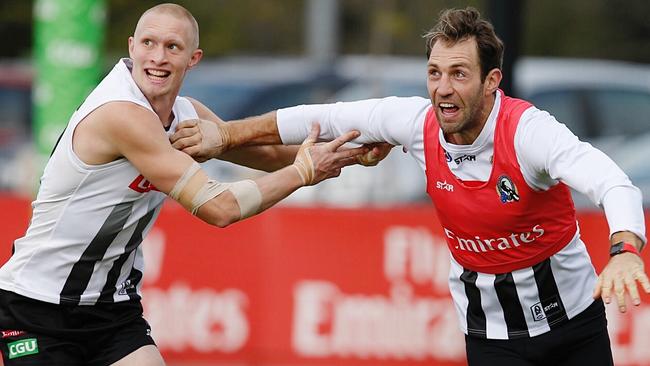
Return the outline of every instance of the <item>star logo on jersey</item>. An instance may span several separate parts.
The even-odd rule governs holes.
[[[517,202],[520,198],[517,187],[509,176],[505,175],[501,175],[497,180],[496,189],[502,203]]]
[[[444,181],[437,181],[436,184],[436,188],[438,189],[445,190],[449,192],[453,192],[454,191],[454,187],[451,183],[447,183],[445,179]]]

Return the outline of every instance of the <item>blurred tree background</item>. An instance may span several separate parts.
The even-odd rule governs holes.
[[[558,0],[525,1],[520,50],[525,55],[604,58],[650,63],[650,3],[646,0]],[[305,0],[177,0],[195,15],[201,27],[201,46],[209,57],[248,54],[285,55],[299,55],[304,53]],[[433,24],[439,11],[447,7],[475,6],[487,16],[487,0],[464,1],[438,0],[339,0],[339,52],[345,54],[360,54],[364,53],[417,55],[425,52],[421,36]],[[1,0],[0,5],[0,34],[6,45],[0,49],[0,57],[30,57],[32,41],[32,1],[20,0]],[[163,1],[143,0],[106,0],[109,13],[109,25],[106,48],[109,59],[126,54],[126,39],[132,32],[138,17],[144,10]]]

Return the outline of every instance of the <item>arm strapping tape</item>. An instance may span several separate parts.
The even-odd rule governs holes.
[[[192,199],[192,208],[191,212],[195,215],[200,207],[208,201],[224,192],[225,190],[229,190],[235,198],[238,204],[240,211],[240,220],[252,216],[258,212],[262,203],[262,196],[256,183],[252,180],[245,180],[232,183],[222,183],[212,180],[208,180]]]
[[[239,205],[240,213],[240,220],[252,216],[258,212],[262,203],[262,196],[256,183],[251,180],[245,180],[232,183],[222,183],[215,180],[208,180],[204,183],[194,182],[188,187],[188,184],[192,178],[200,169],[200,165],[194,161],[187,169],[170,192],[169,196],[179,202],[185,207],[195,216],[201,206],[210,200],[218,196],[226,190],[230,190]],[[196,190],[196,192],[190,199],[186,198],[181,199],[181,195],[187,187],[190,192]],[[201,184],[200,188],[196,189],[198,184]]]
[[[200,189],[192,199],[192,206],[191,213],[195,215],[200,207],[208,201],[222,193],[229,188],[230,184],[226,183],[221,183],[217,181],[213,180],[208,180]]]
[[[208,180],[202,183],[199,181],[192,181],[192,179],[200,169],[200,165],[194,161],[186,170],[170,192],[169,196],[177,201],[190,212],[195,215],[201,206],[211,199],[217,196],[227,189],[229,185],[213,180]],[[195,192],[193,195],[191,192]]]
[[[262,203],[262,195],[255,181],[249,179],[231,183],[228,188],[234,196],[240,208],[240,220],[252,216],[258,212]]]
[[[170,190],[169,196],[173,199],[180,202],[180,194],[183,190],[189,181],[200,169],[200,165],[194,161],[186,170],[179,180],[177,182],[171,191]]]

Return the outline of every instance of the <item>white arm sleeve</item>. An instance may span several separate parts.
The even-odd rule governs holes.
[[[531,108],[523,114],[515,136],[515,145],[519,162],[527,182],[536,189],[548,189],[560,180],[577,191],[584,194],[595,204],[604,208],[611,233],[626,230],[633,232],[645,242],[645,223],[643,213],[641,195],[639,189],[633,185],[627,176],[612,159],[588,143],[580,141],[565,125],[558,122],[548,113],[535,108]]]
[[[645,233],[645,226],[641,192],[637,187],[631,186],[616,186],[608,191],[603,198],[602,205],[605,211],[608,224],[610,231],[610,236],[614,233],[620,231],[630,231],[637,235],[642,240],[644,244],[648,242]]]
[[[277,110],[277,123],[280,136],[284,144],[299,144],[307,137],[313,122],[317,122],[321,125],[320,140],[331,140],[348,131],[355,129],[361,131],[361,136],[353,141],[358,143],[383,142],[409,147],[417,128],[422,128],[423,115],[431,105],[428,99],[417,97],[401,98],[395,96],[381,99],[371,99],[352,102],[342,102],[331,104],[305,105]]]

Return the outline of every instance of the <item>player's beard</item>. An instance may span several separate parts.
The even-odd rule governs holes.
[[[443,133],[446,135],[466,132],[474,128],[483,124],[481,120],[483,116],[482,112],[485,105],[485,101],[482,95],[483,91],[483,84],[481,84],[476,93],[472,95],[469,99],[467,99],[463,109],[461,109],[461,118],[458,122],[452,123],[444,123],[445,119],[440,109],[436,107],[436,115]]]

